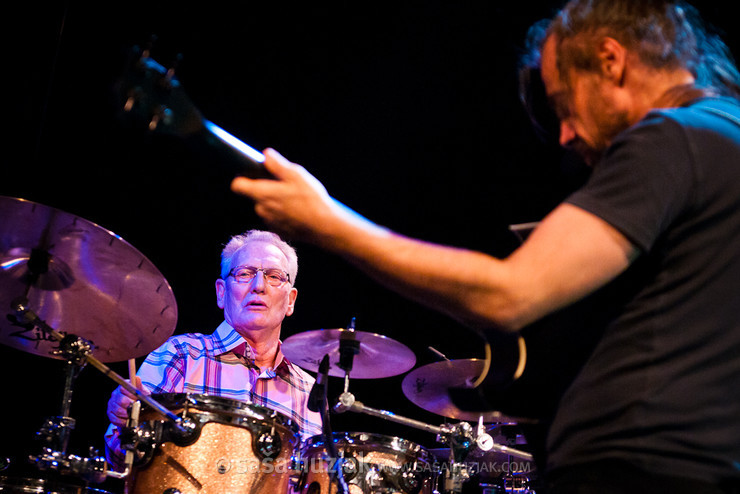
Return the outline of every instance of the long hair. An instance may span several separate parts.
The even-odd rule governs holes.
[[[520,96],[535,124],[541,130],[549,131],[551,124],[543,123],[552,117],[541,108],[542,90],[539,69],[540,53],[543,41],[553,35],[557,41],[558,69],[563,75],[568,68],[596,70],[595,38],[603,36],[612,37],[638,55],[645,65],[658,69],[672,69],[685,68],[694,75],[697,87],[722,95],[740,97],[740,73],[728,48],[714,29],[704,23],[696,9],[683,1],[655,0],[570,0],[552,21],[541,21],[530,27],[525,54],[520,61]]]

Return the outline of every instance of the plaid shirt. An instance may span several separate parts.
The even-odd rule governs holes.
[[[308,396],[315,380],[312,376],[288,361],[279,349],[276,358],[277,364],[274,369],[267,369],[261,372],[251,357],[252,351],[246,340],[224,321],[211,336],[195,333],[173,336],[144,360],[137,374],[141,378],[143,386],[152,393],[183,393],[216,395],[236,400],[246,401],[275,410],[293,421],[298,427],[301,441],[322,432],[320,415],[307,409]],[[107,458],[115,464],[120,462],[120,447],[116,428],[111,424],[105,436]]]

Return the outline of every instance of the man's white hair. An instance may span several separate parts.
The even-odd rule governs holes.
[[[230,240],[224,247],[221,254],[221,278],[225,279],[232,268],[232,260],[239,251],[247,245],[254,242],[264,242],[278,247],[286,257],[288,262],[288,272],[291,284],[295,285],[295,281],[297,277],[298,265],[297,255],[295,249],[273,232],[258,230],[250,230],[242,234],[233,236]]]

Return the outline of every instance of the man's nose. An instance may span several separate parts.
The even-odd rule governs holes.
[[[257,272],[251,281],[251,289],[255,291],[264,291],[266,287],[266,279],[264,273],[261,271],[257,271]]]

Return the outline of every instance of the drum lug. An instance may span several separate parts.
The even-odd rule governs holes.
[[[178,446],[183,447],[189,446],[193,444],[199,439],[202,427],[202,425],[199,421],[184,415],[180,420],[179,427],[175,424],[169,421],[165,422],[162,440],[172,442]]]
[[[400,473],[398,479],[399,487],[407,494],[418,494],[422,489],[424,480],[420,476],[415,470],[415,466],[406,464]]]
[[[261,459],[273,459],[280,455],[282,448],[282,441],[279,435],[271,430],[266,430],[256,435],[253,441],[253,452]]]
[[[355,478],[359,472],[360,468],[359,461],[353,456],[352,456],[341,459],[342,463],[341,465],[342,473],[346,481],[349,482]]]
[[[153,425],[149,423],[144,423],[140,424],[136,427],[123,427],[120,431],[120,440],[122,448],[125,450],[133,451],[135,455],[134,463],[137,465],[148,463],[152,456],[157,443],[161,440],[162,430],[162,422],[155,422]]]

